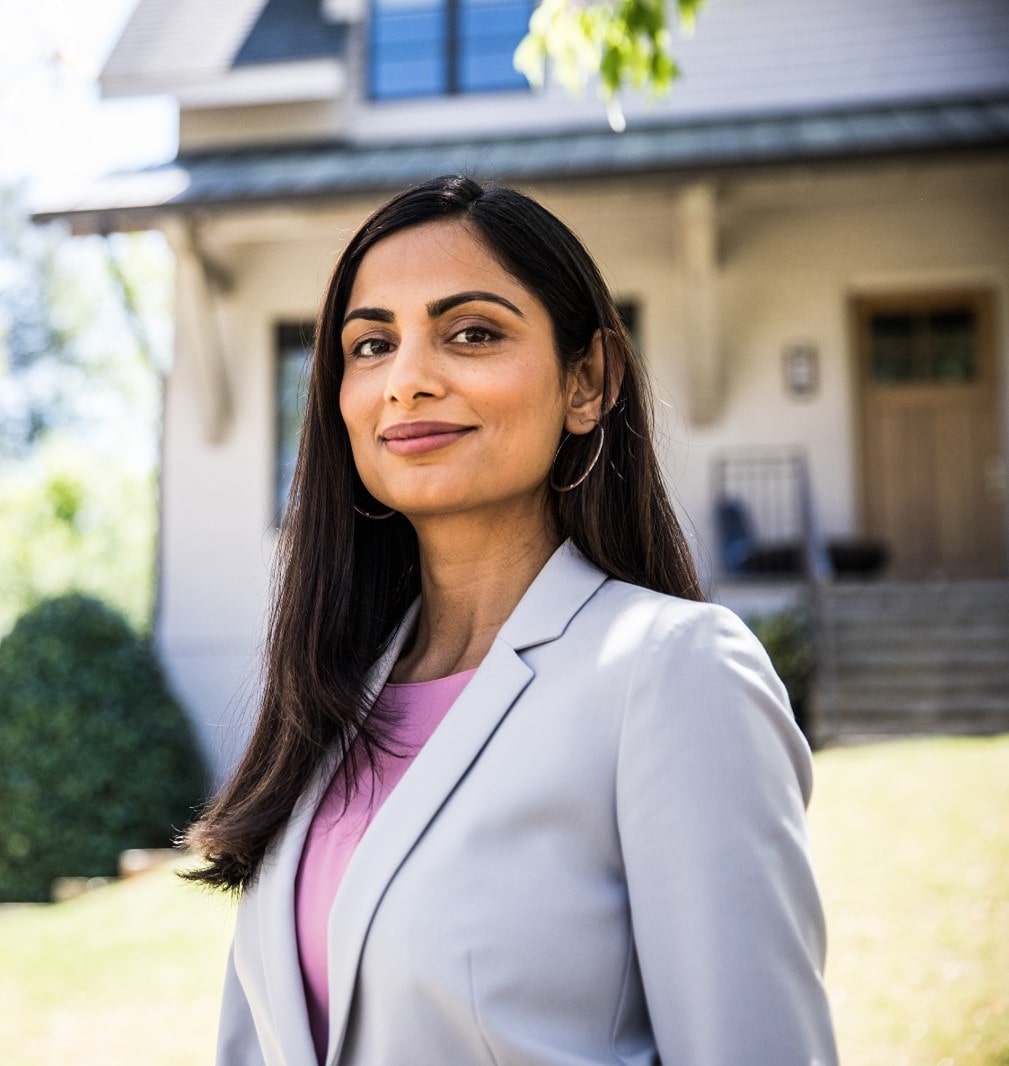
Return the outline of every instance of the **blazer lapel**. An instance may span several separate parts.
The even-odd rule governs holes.
[[[566,542],[549,560],[502,629],[481,666],[377,814],[358,845],[336,897],[329,924],[330,1033],[326,1061],[330,1066],[337,1064],[346,1035],[360,958],[372,919],[389,883],[520,695],[535,675],[518,652],[559,637],[575,614],[607,578]]]
[[[274,850],[267,854],[259,880],[253,890],[256,906],[248,909],[248,920],[254,924],[262,958],[265,962],[262,978],[271,1018],[275,1021],[274,1032],[280,1063],[307,1063],[316,1061],[310,1030],[295,932],[295,883],[304,843],[316,809],[326,790],[338,761],[335,757],[326,761],[300,799]],[[420,601],[410,607],[388,648],[369,673],[367,687],[376,697],[384,684],[416,619]]]

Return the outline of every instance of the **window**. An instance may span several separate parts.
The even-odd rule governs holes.
[[[630,299],[619,299],[614,302],[617,312],[635,348],[639,353],[641,349],[640,340],[639,311],[638,301]]]
[[[975,310],[970,306],[907,311],[880,311],[871,316],[869,323],[871,380],[876,384],[885,385],[956,382],[969,382],[975,378],[977,366],[978,330]]]
[[[370,93],[374,99],[388,99],[526,88],[526,80],[512,65],[512,55],[527,31],[533,0],[373,0],[370,28]]]
[[[305,406],[308,371],[310,365],[313,328],[312,323],[280,324],[276,331],[277,370],[276,384],[275,514],[278,521],[284,514],[295,467]]]

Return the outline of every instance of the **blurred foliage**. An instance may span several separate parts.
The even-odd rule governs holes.
[[[32,226],[22,195],[17,189],[0,187],[0,463],[27,457],[49,432],[62,429],[150,464],[154,458],[160,399],[157,371],[166,369],[171,335],[171,256],[160,234],[133,234],[102,238],[69,238],[59,226]]]
[[[784,610],[747,619],[747,624],[764,646],[779,676],[785,685],[797,717],[801,717],[803,710],[806,706],[815,672],[816,660],[812,632],[805,615],[799,610]]]
[[[116,235],[108,238],[69,238],[59,226],[32,226],[20,190],[0,187],[0,637],[24,611],[44,597],[75,589],[94,593],[122,610],[138,630],[149,627],[155,586],[156,488],[155,468],[160,428],[160,374],[167,370],[171,340],[172,260],[161,234]]]
[[[205,769],[184,714],[171,695],[150,645],[135,634],[123,616],[92,597],[74,594],[44,601],[19,619],[0,647],[0,900],[47,900],[54,877],[115,875],[119,853],[126,848],[167,846],[188,821],[205,791]]]
[[[609,102],[624,88],[647,89],[657,96],[666,94],[681,71],[671,53],[669,11],[664,0],[542,0],[530,19],[529,31],[515,52],[515,66],[536,88],[544,85],[548,62],[558,82],[571,96],[581,94],[590,80],[598,78],[600,95]],[[680,34],[690,34],[703,0],[676,0]]]
[[[94,594],[121,610],[139,632],[149,628],[154,586],[154,550],[157,521],[154,472],[149,469],[135,469],[105,458],[66,435],[51,435],[26,459],[6,466],[0,479],[0,636],[7,632],[21,614],[43,598],[75,589]]]
[[[22,201],[15,189],[0,189],[0,383],[0,456],[20,455],[60,419],[72,421],[73,396],[82,385],[82,367],[70,341],[71,325],[56,296],[56,250],[59,240],[57,231],[29,226]]]
[[[122,848],[167,845],[203,794],[204,770],[184,715],[169,693],[153,652],[139,634],[149,629],[156,586],[157,480],[162,373],[167,369],[171,337],[171,258],[160,234],[117,235],[109,238],[71,238],[59,226],[33,227],[18,190],[0,190],[0,638],[0,899],[46,899],[54,876],[112,874]]]

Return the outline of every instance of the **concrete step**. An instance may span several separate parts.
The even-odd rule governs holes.
[[[836,618],[870,616],[938,618],[948,617],[977,617],[1009,619],[1009,582],[957,582],[953,583],[900,584],[894,583],[861,586],[854,588],[835,585],[828,591],[827,600]]]
[[[988,676],[994,674],[1004,676],[1009,684],[1009,656],[1003,647],[968,645],[952,647],[930,647],[918,645],[874,644],[844,650],[835,648],[835,669],[857,675],[877,672],[890,676],[897,672],[915,676],[926,673],[970,676],[974,671]]]
[[[816,738],[819,744],[855,742],[864,739],[887,737],[946,735],[990,735],[1009,732],[1009,717],[1003,712],[962,711],[956,714],[910,715],[905,712],[878,712],[871,713],[851,713],[840,719],[833,718],[821,720],[818,724]]]
[[[956,708],[958,713],[972,707],[994,712],[1003,709],[1009,715],[1009,697],[1005,696],[1005,685],[987,686],[975,683],[968,686],[947,687],[938,685],[914,687],[879,684],[854,684],[843,682],[832,687],[822,685],[820,690],[842,714],[864,707],[890,708],[897,712],[910,714],[915,708],[928,709]]]
[[[957,651],[975,649],[984,649],[1003,656],[1009,663],[1009,627],[988,625],[943,623],[943,625],[899,626],[879,624],[856,626],[835,626],[828,629],[834,646],[841,653],[857,653],[861,651],[881,648],[907,654],[937,650]]]
[[[832,654],[817,683],[816,698],[821,717],[820,728],[824,738],[843,739],[850,736],[931,733],[985,733],[1009,730],[1009,581],[938,581],[907,584],[894,582],[833,586],[826,598],[827,633]]]
[[[1003,706],[1009,711],[1009,688],[1002,677],[989,679],[974,677],[951,680],[943,677],[900,678],[890,679],[869,675],[858,678],[839,678],[832,688],[839,706],[853,705],[861,701],[905,707],[921,704],[936,705],[957,703],[963,707],[975,703]]]
[[[968,686],[900,686],[872,683],[854,684],[847,682],[818,688],[817,699],[824,721],[828,720],[840,731],[863,724],[867,720],[885,720],[889,722],[903,722],[909,733],[919,732],[924,726],[931,730],[941,724],[946,732],[956,732],[960,724],[980,719],[990,723],[1001,723],[1000,728],[1009,730],[1009,695],[1004,686],[988,687],[976,684]]]

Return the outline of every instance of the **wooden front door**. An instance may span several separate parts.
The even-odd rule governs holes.
[[[862,472],[864,523],[866,533],[887,543],[893,576],[905,577],[998,575],[1005,573],[1004,482],[998,420],[993,297],[978,291],[946,292],[857,299],[854,309],[860,373],[862,428]]]

